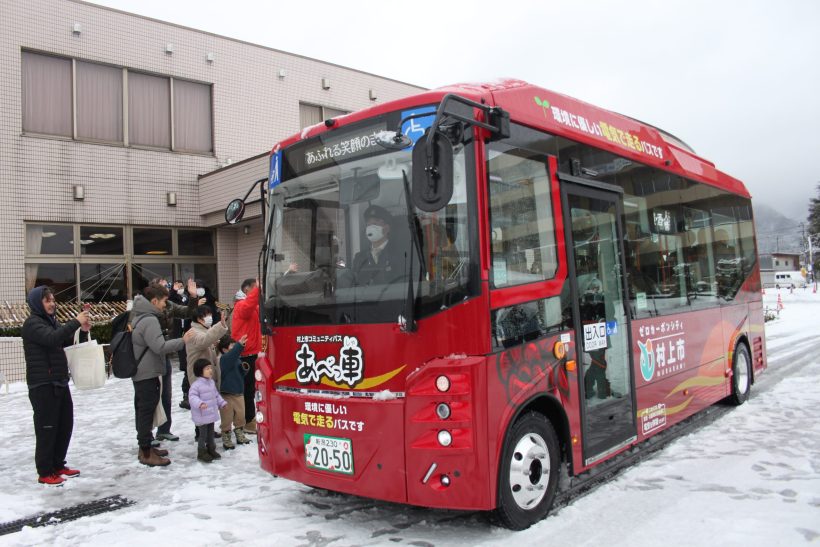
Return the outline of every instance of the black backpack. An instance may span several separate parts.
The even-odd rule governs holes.
[[[143,315],[134,324],[132,328],[114,334],[111,341],[111,352],[110,369],[116,378],[132,378],[137,372],[139,363],[142,359],[149,348],[147,346],[138,359],[134,356],[133,337],[133,330],[142,319],[147,316]]]

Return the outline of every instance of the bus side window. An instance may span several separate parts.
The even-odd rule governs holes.
[[[518,148],[513,148],[503,143],[491,143],[491,158],[488,163],[490,203],[490,218],[492,263],[491,278],[494,287],[498,288],[545,280],[554,277],[557,266],[556,249],[550,187],[546,156]]]

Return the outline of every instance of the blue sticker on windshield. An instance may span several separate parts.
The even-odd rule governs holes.
[[[431,115],[405,121],[402,125],[401,132],[412,140],[414,145],[420,137],[424,135],[426,129],[431,126],[435,118],[436,106],[428,106],[405,111],[401,113],[402,119],[415,114],[419,114],[430,113]]]
[[[617,321],[613,320],[614,321],[610,321],[606,322],[606,332],[607,336],[611,336],[617,334],[618,332],[618,326]]]
[[[280,150],[271,156],[271,161],[269,177],[269,188],[273,188],[281,183],[281,169],[282,151]]]

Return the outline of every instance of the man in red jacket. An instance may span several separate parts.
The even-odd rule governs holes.
[[[233,312],[231,336],[237,340],[247,335],[247,341],[241,357],[242,361],[248,365],[249,370],[244,379],[244,392],[246,424],[244,428],[246,433],[256,433],[255,408],[254,396],[255,388],[255,362],[258,354],[262,348],[261,330],[259,314],[259,286],[257,280],[248,278],[243,282],[241,288],[246,297],[236,302]]]

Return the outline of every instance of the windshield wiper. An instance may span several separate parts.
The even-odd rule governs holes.
[[[420,283],[424,272],[424,260],[418,236],[417,224],[417,220],[412,210],[409,183],[406,172],[402,169],[403,182],[405,194],[408,227],[410,231],[413,250],[411,251],[408,275],[408,285],[404,316],[400,320],[402,332],[414,332],[418,329],[415,319],[415,296],[413,284],[413,251],[418,255],[420,264],[419,271],[419,278],[418,282]]]

